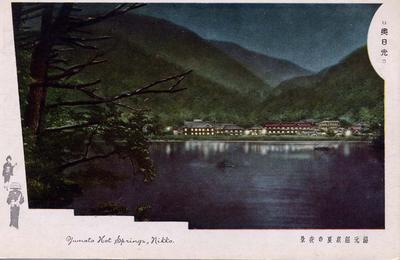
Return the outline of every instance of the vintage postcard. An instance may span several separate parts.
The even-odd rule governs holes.
[[[191,259],[400,259],[400,146],[399,119],[400,95],[399,86],[400,64],[400,1],[337,1],[183,2],[65,1],[37,1],[3,0],[0,4],[0,159],[2,166],[0,193],[0,258]]]

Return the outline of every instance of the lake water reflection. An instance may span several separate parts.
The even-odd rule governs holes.
[[[93,187],[85,189],[83,195],[74,202],[73,208],[85,208],[91,203],[110,200],[126,206],[132,210],[138,205],[151,205],[150,219],[156,221],[188,221],[190,228],[210,229],[265,228],[384,228],[384,165],[380,155],[366,143],[358,142],[324,142],[321,148],[321,142],[230,142],[208,141],[187,141],[185,142],[160,142],[151,144],[151,155],[154,161],[158,175],[153,183],[146,185],[136,179],[127,180],[119,183],[116,188],[104,187]],[[114,165],[116,171],[127,172],[130,166],[127,162],[120,162]]]

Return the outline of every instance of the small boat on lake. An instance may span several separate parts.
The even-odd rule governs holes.
[[[336,147],[330,146],[324,146],[320,145],[322,146],[316,146],[315,145],[314,150],[319,151],[330,151],[334,149]]]
[[[234,168],[235,166],[235,165],[227,160],[223,160],[221,161],[220,161],[216,164],[217,168],[222,168],[220,169],[229,168]]]

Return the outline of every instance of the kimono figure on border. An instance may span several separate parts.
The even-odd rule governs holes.
[[[8,195],[7,202],[10,206],[10,222],[9,227],[14,227],[18,229],[19,214],[20,210],[20,205],[24,203],[24,198],[21,191],[21,187],[19,183],[11,183],[10,188],[9,194]]]
[[[14,164],[14,165],[11,163],[12,159],[10,155],[8,155],[6,159],[6,163],[3,166],[3,172],[2,174],[4,178],[4,190],[5,188],[8,192],[8,187],[11,177],[12,175],[13,177],[13,170],[17,163]]]

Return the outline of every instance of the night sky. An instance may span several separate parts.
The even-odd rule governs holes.
[[[149,4],[134,12],[165,19],[194,31],[202,37],[208,39],[230,41],[252,50],[274,57],[290,60],[309,70],[318,71],[339,61],[345,56],[357,48],[366,44],[369,25],[372,18],[379,5],[371,4],[242,4]]]

